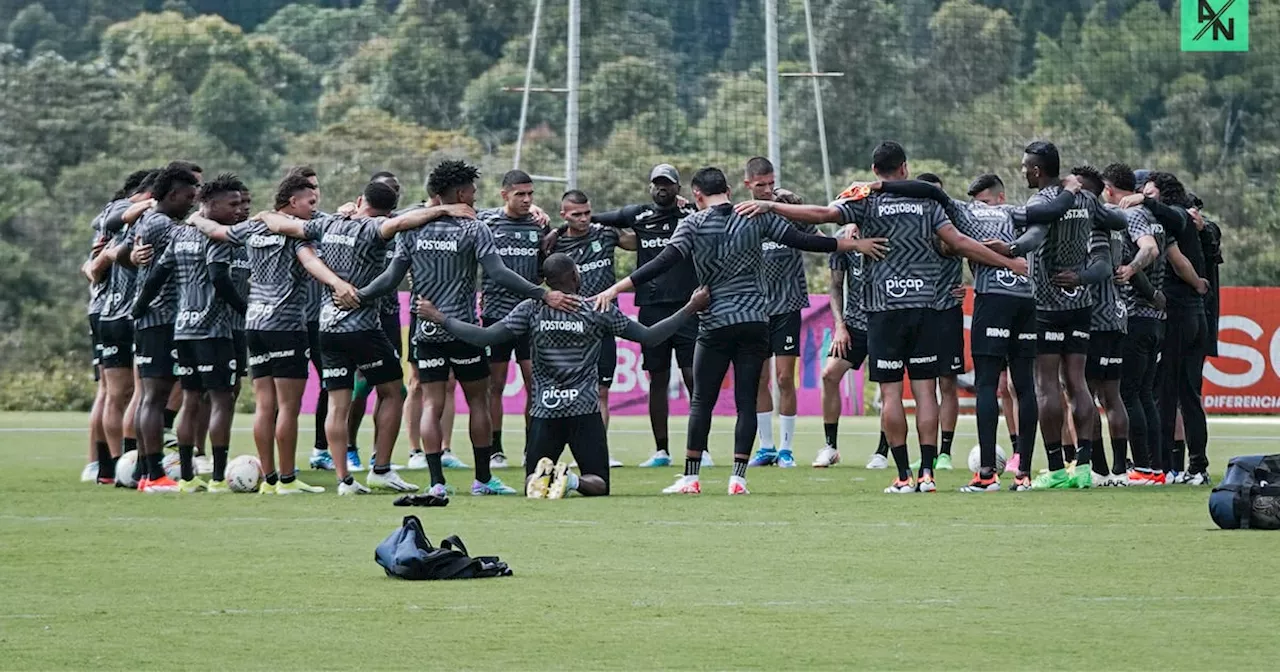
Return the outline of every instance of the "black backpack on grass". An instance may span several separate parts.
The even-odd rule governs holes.
[[[433,546],[426,536],[420,521],[416,516],[406,516],[400,529],[394,532],[375,548],[375,559],[388,576],[409,580],[441,580],[483,578],[513,575],[508,565],[495,556],[470,557],[465,546],[456,535],[443,539],[439,548]]]
[[[1280,529],[1280,455],[1252,455],[1235,457],[1230,460],[1223,481],[1213,489],[1209,499],[1209,512],[1215,524],[1224,529],[1241,529],[1248,528],[1274,530]]]

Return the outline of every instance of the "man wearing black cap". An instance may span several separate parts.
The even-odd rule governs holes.
[[[681,188],[679,172],[669,164],[659,164],[652,169],[650,176],[651,203],[627,206],[615,211],[593,214],[591,221],[608,226],[633,229],[637,238],[637,268],[651,261],[668,245],[678,223],[696,210],[679,199]],[[660,344],[642,347],[643,367],[650,377],[649,412],[656,448],[654,455],[639,466],[646,467],[665,467],[671,464],[668,429],[670,372],[673,351],[687,389],[693,390],[693,353],[698,331],[697,319],[684,324],[674,337]],[[642,325],[651,326],[677,313],[683,308],[698,285],[692,259],[682,259],[669,273],[636,289],[635,302],[639,309],[638,319]],[[710,465],[709,455],[703,455],[703,463]]]

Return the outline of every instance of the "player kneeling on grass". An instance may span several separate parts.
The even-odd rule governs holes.
[[[487,346],[529,334],[532,342],[533,400],[526,463],[526,494],[533,498],[559,498],[572,489],[589,496],[609,494],[609,457],[606,433],[598,405],[598,352],[603,338],[617,336],[649,346],[669,340],[682,326],[710,302],[706,288],[699,289],[681,311],[648,328],[628,318],[614,304],[597,311],[592,301],[584,301],[572,310],[559,310],[536,300],[525,300],[501,320],[485,328],[447,317],[428,300],[417,299],[417,315],[427,322],[438,324],[459,340],[478,346]],[[581,280],[577,266],[567,254],[551,254],[543,264],[543,274],[550,289],[574,295],[579,291]],[[583,475],[572,474],[564,463],[555,464],[567,443]]]

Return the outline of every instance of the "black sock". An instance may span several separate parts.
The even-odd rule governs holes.
[[[473,447],[473,454],[475,462],[475,480],[484,483],[488,483],[492,478],[490,467],[490,456],[496,453],[496,447],[481,446]]]
[[[503,453],[502,429],[499,429],[492,432],[491,454],[498,455],[504,454]]]
[[[117,458],[113,458],[110,453],[109,445],[105,442],[96,442],[95,448],[98,458],[98,479],[110,479],[114,480],[115,474],[115,466]]]
[[[296,469],[288,474],[281,474],[279,477],[279,482],[283,484],[293,483],[296,479]]]
[[[446,483],[442,465],[442,454],[438,453],[434,454],[426,454],[430,475],[431,485],[444,484]]]
[[[101,464],[110,460],[110,453],[109,444],[104,441],[95,442],[95,449],[96,461]]]
[[[995,469],[991,467],[981,467],[979,473],[979,477],[983,479],[990,479],[995,477]]]
[[[941,454],[947,455],[951,455],[952,447],[955,435],[955,431],[941,431]]]
[[[656,451],[670,455],[669,446],[669,438],[663,437],[665,438],[657,439],[655,440],[656,446]]]
[[[1077,450],[1075,445],[1069,444],[1063,444],[1062,449],[1064,463],[1074,461],[1077,459]]]
[[[898,474],[898,480],[906,480],[910,478],[910,463],[906,445],[892,447],[891,450]]]
[[[193,464],[194,450],[194,445],[179,445],[180,469],[180,478],[184,481],[189,481],[194,479],[194,468]]]
[[[1078,467],[1082,465],[1090,465],[1092,461],[1092,440],[1086,439],[1079,439],[1079,449],[1076,451],[1075,460]]]
[[[1180,472],[1185,470],[1186,440],[1175,440],[1173,454],[1173,470]]]
[[[1011,433],[1009,436],[1010,438],[1010,450],[1015,453],[1017,452],[1018,444],[1018,434]]]
[[[886,436],[884,432],[880,432],[879,443],[875,453],[887,458],[890,448]]]
[[[212,480],[217,481],[221,481],[225,480],[225,471],[227,463],[229,451],[229,446],[212,446],[213,458],[213,463]]]
[[[825,443],[834,450],[838,450],[837,441],[838,443],[838,423],[824,423],[824,429]]]
[[[687,476],[698,476],[700,472],[701,460],[701,456],[694,458],[686,457],[684,475]]]
[[[279,477],[277,472],[273,470],[265,475],[265,479],[266,483],[270,486],[275,486],[279,480]]]
[[[132,437],[124,437],[122,443],[122,454],[131,450],[135,450],[138,448],[137,439]]]
[[[387,474],[391,471],[391,467],[389,463],[383,465],[379,465],[375,463],[373,466],[373,473],[381,475]]]
[[[346,451],[350,454],[354,454],[358,455],[358,446],[353,443],[349,443]]]
[[[734,464],[733,475],[741,478],[745,478],[748,464],[748,457],[734,455]]]
[[[167,430],[172,430],[178,414],[178,411],[170,410],[166,408],[164,411],[164,428]]]
[[[1060,443],[1050,443],[1046,445],[1046,452],[1048,463],[1048,468],[1051,472],[1063,469],[1065,466],[1063,452],[1063,445]],[[1029,470],[1030,465],[1022,465],[1020,469]]]
[[[1112,442],[1113,456],[1112,475],[1121,475],[1126,473],[1126,458],[1128,446],[1128,438],[1114,438]]]
[[[354,482],[354,478],[350,474],[341,480],[342,483],[351,486]]]
[[[162,462],[163,458],[162,452],[158,452],[146,455],[147,475],[150,480],[158,480],[165,477],[165,473]]]
[[[931,474],[933,472],[937,454],[937,446],[921,444],[921,464],[918,472],[918,476],[923,477],[928,472]]]
[[[135,484],[148,474],[148,465],[146,457],[139,453],[135,453],[135,460],[132,477]]]

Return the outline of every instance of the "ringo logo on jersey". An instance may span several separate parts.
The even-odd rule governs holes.
[[[904,298],[907,294],[919,292],[923,290],[925,283],[922,279],[913,277],[905,278],[895,276],[885,281],[885,290],[888,295],[893,298]]]
[[[562,390],[557,388],[548,388],[541,392],[540,399],[543,406],[549,409],[555,409],[566,403],[571,403],[577,399],[580,393],[575,389]]]

